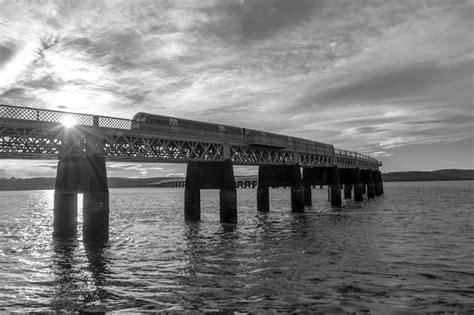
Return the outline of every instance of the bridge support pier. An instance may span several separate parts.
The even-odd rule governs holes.
[[[63,152],[59,160],[55,188],[53,234],[54,238],[68,238],[76,236],[77,224],[77,193],[83,193],[83,240],[87,242],[107,242],[109,234],[109,199],[105,160],[103,153],[103,141],[99,137],[89,136],[84,139],[75,138],[73,133],[66,130],[62,148]],[[76,147],[85,140],[85,152],[76,153]]]
[[[232,188],[226,188],[220,189],[220,223],[228,223],[233,224],[237,223],[237,198],[236,187]]]
[[[184,209],[185,215],[185,220],[190,221],[198,221],[201,219],[200,212],[200,189],[198,189],[186,187],[185,190],[185,199],[184,197],[185,205]]]
[[[366,170],[362,170],[361,173],[363,184],[364,182],[367,186],[367,198],[371,199],[375,197],[375,187],[374,183],[372,170],[368,169]]]
[[[264,185],[265,184],[259,182],[257,188],[257,210],[260,212],[268,212],[269,210],[269,187]]]
[[[291,199],[292,211],[296,212],[300,212],[304,211],[305,199],[304,190],[302,182],[300,165],[275,165],[273,166],[268,165],[264,166],[259,166],[257,196],[257,210],[261,212],[269,212],[269,187],[284,187],[291,186]]]
[[[83,197],[83,237],[85,241],[89,241],[100,242],[108,240],[109,226],[109,196],[105,160],[104,156],[97,155],[88,156],[89,164],[89,183],[87,191],[84,192]]]
[[[73,192],[63,192],[56,190],[54,196],[54,207],[53,230],[53,237],[63,239],[76,237],[77,229],[77,193]]]
[[[354,200],[359,202],[362,201],[363,201],[363,191],[361,179],[360,170],[359,168],[355,168],[352,172],[352,178],[354,189]]]
[[[352,197],[352,184],[348,183],[345,183],[344,186],[344,199],[351,199]]]
[[[379,170],[380,187],[382,196],[384,194],[383,183],[383,179],[382,174]]]
[[[305,192],[302,183],[301,169],[299,165],[292,165],[290,171],[292,172],[291,181],[291,196],[292,212],[304,212],[305,202]]]
[[[377,170],[378,171],[373,171],[374,188],[375,196],[379,196],[382,195],[382,185],[381,180],[382,182],[381,176],[381,172]]]
[[[187,168],[185,194],[185,205],[184,209],[185,215],[185,220],[189,220],[196,221],[200,220],[200,189],[219,189],[220,207],[220,222],[223,223],[235,224],[237,221],[237,201],[236,186],[231,160],[227,160],[222,162],[189,162]]]
[[[344,169],[339,169],[339,177],[340,181],[343,191],[344,195],[344,199],[351,199],[352,195],[352,169],[346,168]]]
[[[311,185],[305,185],[304,188],[304,204],[308,206],[311,206],[312,204],[312,189]]]
[[[305,200],[304,190],[302,186],[298,186],[296,187],[292,187],[291,190],[291,199],[292,211],[295,212],[304,212]]]
[[[338,167],[334,166],[328,169],[328,179],[330,187],[330,197],[331,205],[335,206],[339,206],[342,204],[341,195],[341,188],[339,178],[339,174]]]
[[[319,185],[321,190],[323,188],[323,184],[327,184],[327,176],[328,172],[326,167],[303,167],[303,174],[302,183],[305,190],[305,205],[312,205],[312,192],[311,187],[315,187],[315,185]]]

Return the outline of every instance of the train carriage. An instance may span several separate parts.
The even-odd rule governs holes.
[[[250,129],[197,121],[147,113],[139,112],[133,117],[133,121],[131,127],[132,130],[158,130],[167,131],[177,135],[181,133],[185,135],[191,132],[200,136],[205,137],[214,138],[218,137],[223,138],[226,136],[228,141],[240,143],[244,145],[265,147],[279,149],[295,150],[302,152],[317,154],[330,155],[334,155],[334,148],[332,145],[313,141]]]

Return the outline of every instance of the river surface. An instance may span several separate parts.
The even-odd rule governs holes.
[[[327,189],[313,189],[313,206],[307,207],[305,213],[291,213],[290,189],[270,189],[270,213],[264,214],[256,212],[256,189],[238,189],[238,225],[219,224],[217,189],[201,191],[202,221],[197,223],[185,223],[183,211],[184,190],[165,188],[110,189],[110,241],[104,246],[83,243],[80,232],[76,240],[56,241],[52,240],[53,191],[28,191],[0,192],[0,311],[121,311],[136,312],[157,311],[288,312],[293,311],[318,312],[474,312],[474,181],[385,183],[385,195],[362,203],[344,200],[342,207],[331,207],[327,199]]]

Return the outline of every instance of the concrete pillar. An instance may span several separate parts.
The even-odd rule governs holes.
[[[84,172],[81,172],[81,158],[76,156],[67,156],[65,155],[60,157],[58,164],[57,173],[55,184],[54,205],[53,232],[53,237],[58,238],[65,238],[76,237],[77,229],[77,192],[81,192]]]
[[[109,196],[105,159],[103,155],[98,154],[94,154],[86,158],[88,162],[89,182],[88,186],[83,195],[83,238],[85,241],[104,242],[108,240],[109,234]]]
[[[311,185],[307,185],[305,186],[304,187],[304,204],[308,206],[312,205],[312,189]]]
[[[382,173],[379,171],[379,174],[380,186],[382,196],[384,194],[383,183]]]
[[[83,192],[83,240],[87,242],[107,242],[109,234],[109,202],[108,187],[104,153],[104,140],[99,132],[91,134],[85,134],[76,128],[64,129],[61,141],[61,149],[55,186],[53,236],[59,238],[76,236],[77,222],[77,193]]]
[[[295,212],[304,212],[305,201],[305,197],[304,190],[302,186],[298,187],[292,187],[291,190],[291,197],[292,211]]]
[[[357,201],[363,201],[363,189],[362,187],[363,185],[361,181],[360,169],[358,168],[357,168],[353,170],[353,175],[352,179],[354,188],[354,200]]]
[[[223,223],[233,224],[237,223],[237,197],[236,188],[224,188],[220,190],[220,222]]]
[[[109,236],[109,192],[85,192],[83,195],[83,237],[84,241],[93,242],[104,242],[108,240]]]
[[[379,196],[382,194],[381,183],[381,176],[380,171],[377,170],[372,172],[374,181],[375,192],[375,196]]]
[[[200,220],[200,189],[220,189],[220,217],[221,223],[237,223],[237,209],[236,184],[234,176],[232,162],[229,160],[219,162],[189,162],[187,166],[185,196],[185,220]]]
[[[269,203],[269,180],[270,176],[269,172],[270,172],[269,168],[264,166],[259,166],[258,173],[257,196],[257,211],[262,212],[267,212],[270,210]]]
[[[200,219],[200,189],[186,187],[185,190],[185,210],[184,208],[185,216],[185,220],[190,221],[199,221]]]
[[[373,175],[371,170],[367,170],[366,175],[367,173],[367,196],[370,200],[371,199],[375,197],[375,187],[373,179]]]
[[[77,229],[77,193],[73,192],[65,192],[55,191],[54,198],[54,208],[53,231],[53,237],[63,239],[76,237]]]
[[[348,183],[345,183],[344,186],[344,199],[351,199],[352,195],[352,184]]]
[[[291,196],[292,212],[304,212],[305,200],[305,196],[304,189],[302,185],[301,169],[299,165],[293,165],[291,170],[292,174],[291,187]]]
[[[263,187],[259,184],[257,187],[257,210],[260,212],[267,212],[270,210],[269,205],[269,187]]]
[[[331,205],[338,206],[342,205],[341,194],[341,189],[339,179],[339,174],[337,165],[332,167],[328,169],[328,179],[330,187],[330,193]]]

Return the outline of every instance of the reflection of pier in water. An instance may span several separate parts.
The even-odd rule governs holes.
[[[80,311],[94,312],[105,310],[96,307],[97,303],[114,297],[103,288],[107,286],[107,276],[110,272],[108,267],[107,246],[103,243],[80,243],[76,240],[70,239],[68,240],[54,240],[54,253],[52,257],[52,261],[56,278],[54,282],[55,289],[54,294],[51,298],[51,306],[53,310]],[[85,255],[81,254],[83,249]]]

